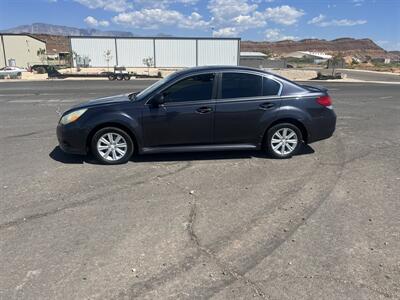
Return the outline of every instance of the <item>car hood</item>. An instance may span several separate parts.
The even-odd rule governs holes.
[[[126,102],[130,101],[129,97],[129,94],[120,94],[122,95],[117,95],[108,97],[98,98],[73,106],[71,109],[89,108],[91,107],[100,105],[116,103]]]

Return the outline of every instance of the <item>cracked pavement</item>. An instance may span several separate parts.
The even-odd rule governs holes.
[[[370,83],[327,83],[338,117],[337,131],[332,138],[305,147],[301,154],[289,160],[273,160],[258,152],[219,152],[137,156],[124,166],[100,166],[90,158],[63,154],[57,147],[55,129],[58,118],[56,112],[86,99],[139,90],[152,81],[138,80],[127,82],[90,81],[0,82],[0,137],[1,141],[0,182],[0,299],[273,299],[400,299],[400,293],[400,86]]]

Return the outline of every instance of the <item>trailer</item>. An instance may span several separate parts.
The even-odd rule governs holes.
[[[53,67],[49,67],[47,70],[48,76],[50,78],[56,78],[60,79],[71,78],[107,78],[112,81],[115,80],[130,80],[132,76],[133,77],[136,77],[135,74],[132,74],[127,71],[125,67],[114,67],[114,70],[112,72],[108,71],[109,72],[93,73],[85,73],[81,72],[69,73],[60,73],[57,69]]]

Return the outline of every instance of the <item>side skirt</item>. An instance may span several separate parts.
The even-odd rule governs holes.
[[[179,146],[157,147],[145,147],[141,149],[140,153],[143,154],[164,153],[187,152],[195,152],[214,151],[218,151],[241,150],[256,150],[261,148],[253,144],[223,144],[221,145],[207,145],[185,146]]]

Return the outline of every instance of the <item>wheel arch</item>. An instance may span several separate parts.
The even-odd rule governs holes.
[[[307,129],[304,124],[300,121],[294,118],[280,118],[274,121],[270,124],[269,125],[264,132],[264,134],[262,140],[262,148],[265,144],[265,141],[267,137],[268,130],[274,126],[281,123],[289,123],[294,125],[299,128],[299,129],[301,132],[303,141],[307,144],[308,142],[308,133]]]

